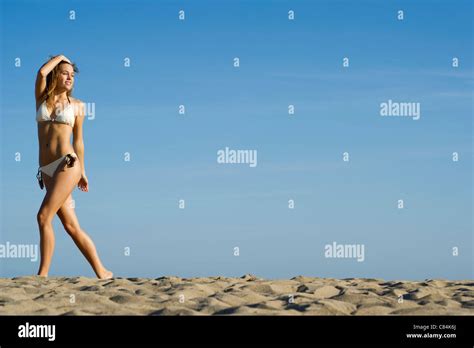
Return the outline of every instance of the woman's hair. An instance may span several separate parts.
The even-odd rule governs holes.
[[[46,80],[46,88],[42,99],[45,100],[47,105],[50,110],[54,108],[53,102],[54,98],[51,97],[55,95],[53,93],[57,86],[57,80],[60,70],[60,65],[63,64],[69,64],[69,63],[65,61],[61,61],[60,63],[55,66],[51,72],[47,75]],[[78,73],[79,71],[75,63],[71,63],[70,65],[72,66],[75,73]],[[72,95],[72,89],[66,93],[68,97]]]

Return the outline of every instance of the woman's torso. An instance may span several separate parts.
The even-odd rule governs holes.
[[[39,154],[39,165],[42,166],[46,165],[64,155],[74,151],[73,147],[70,141],[73,128],[71,125],[63,123],[47,121],[37,122],[38,130]],[[43,106],[41,102],[37,110],[37,121],[38,119],[38,113]],[[53,119],[57,116],[53,110],[51,117]],[[61,108],[68,107],[66,103]]]

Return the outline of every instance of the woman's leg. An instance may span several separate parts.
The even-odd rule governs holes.
[[[46,175],[43,176],[47,192],[37,215],[37,219],[40,232],[40,248],[41,260],[38,275],[47,277],[54,249],[54,233],[52,225],[52,221],[54,216],[58,211],[79,181],[81,174],[80,164],[76,162],[74,166],[70,167],[61,165],[51,179]]]
[[[72,195],[69,195],[68,197],[57,213],[67,233],[70,235],[74,242],[86,258],[91,265],[98,278],[103,279],[111,278],[113,276],[112,272],[108,271],[102,264],[97,254],[95,246],[92,240],[80,226],[73,206],[72,205]]]
[[[40,255],[41,253],[40,265],[38,275],[47,276],[53,253],[54,250],[55,240],[54,232],[52,227],[52,223],[48,223],[41,217],[38,211],[37,219],[40,231]],[[45,187],[47,193],[49,191],[52,183],[52,179],[48,176],[43,173],[42,175]],[[44,197],[43,204],[46,198],[46,196]]]

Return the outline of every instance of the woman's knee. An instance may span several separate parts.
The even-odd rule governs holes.
[[[75,224],[69,223],[63,223],[63,226],[66,232],[72,237],[74,237],[80,234],[80,227]]]
[[[42,227],[43,227],[51,223],[52,221],[52,216],[48,212],[43,209],[40,209],[37,214],[37,221],[39,226]]]

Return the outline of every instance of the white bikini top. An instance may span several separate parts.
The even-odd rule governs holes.
[[[50,119],[50,113],[47,108],[46,99],[38,109],[36,114],[36,118],[37,122],[50,122],[66,124],[74,127],[75,120],[74,109],[73,105],[70,103],[61,111],[57,113],[56,117]],[[53,114],[56,112],[53,110]]]

